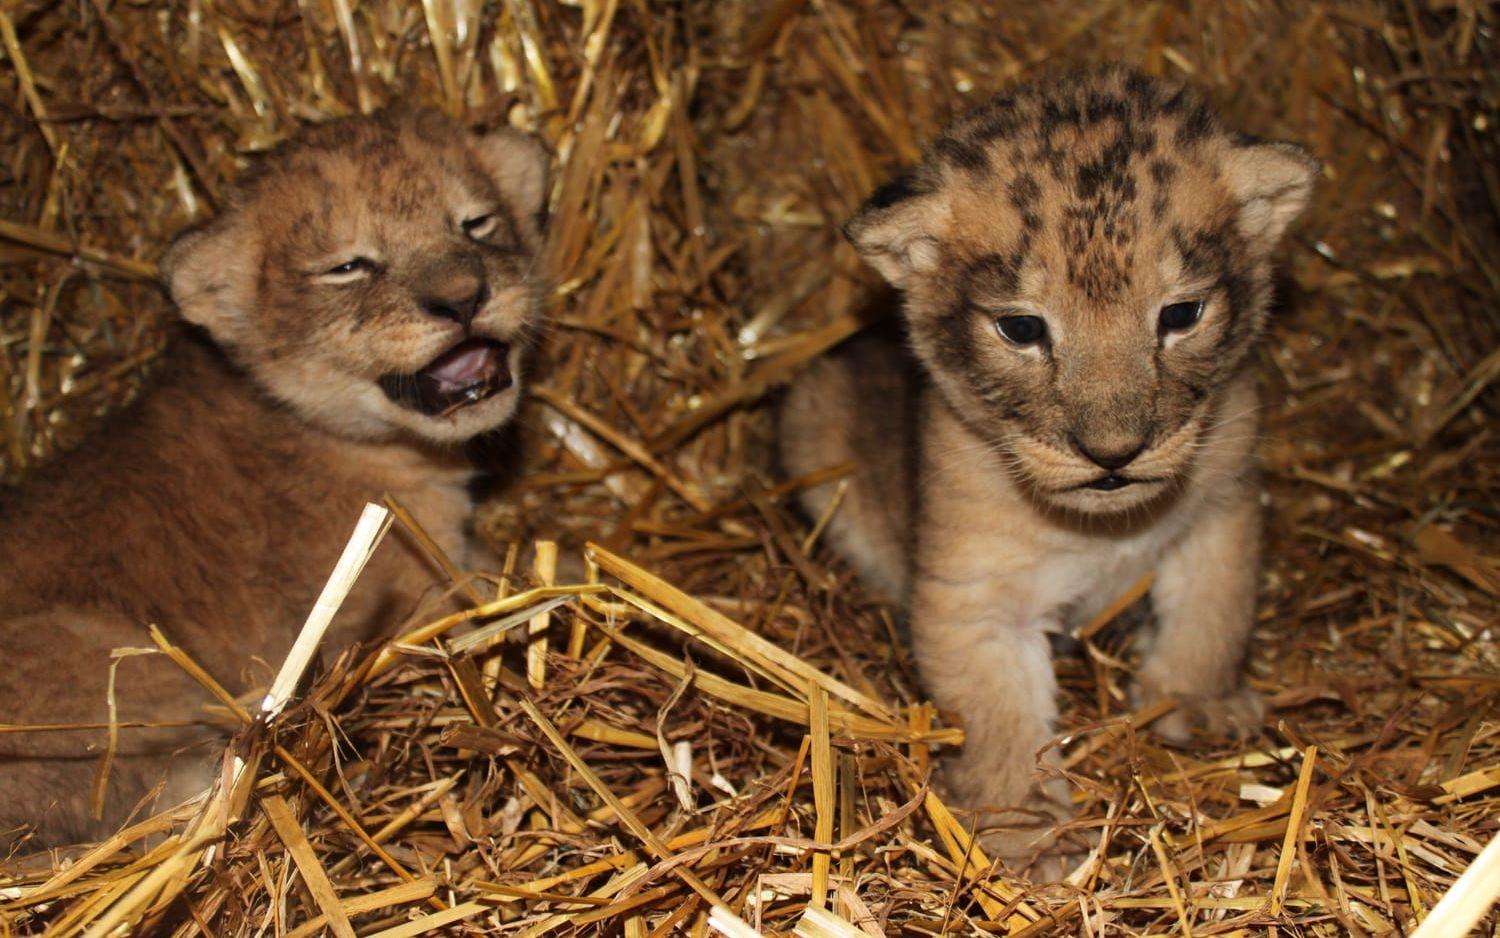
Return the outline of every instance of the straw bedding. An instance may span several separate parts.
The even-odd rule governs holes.
[[[7,933],[335,934],[705,934],[719,904],[767,934],[1379,935],[1414,930],[1495,833],[1500,784],[1496,434],[1498,317],[1495,16],[1472,2],[1042,2],[1027,4],[788,0],[707,3],[342,0],[22,3],[0,10],[0,473],[12,480],[85,440],[98,415],[128,399],[157,353],[165,307],[151,263],[172,231],[206,215],[244,160],[307,123],[405,98],[538,131],[560,158],[551,208],[552,329],[519,435],[524,463],[479,517],[504,575],[451,585],[480,609],[469,622],[391,622],[397,645],[331,662],[284,716],[240,735],[221,786],[206,802],[145,807],[140,824],[92,850],[0,862],[0,931]],[[1239,127],[1307,143],[1328,165],[1316,204],[1290,241],[1274,332],[1261,357],[1270,544],[1250,677],[1274,707],[1263,734],[1248,743],[1165,749],[1126,698],[1140,608],[1096,625],[1058,666],[1066,698],[1060,758],[1079,795],[1077,830],[1101,833],[1101,846],[1068,883],[1042,887],[987,859],[927,777],[933,759],[962,732],[924,706],[890,612],[867,596],[794,512],[768,454],[769,404],[801,366],[890,306],[834,227],[937,124],[986,92],[1048,67],[1107,58],[1200,84]]]

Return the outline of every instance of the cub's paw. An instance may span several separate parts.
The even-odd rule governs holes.
[[[1248,688],[1241,688],[1227,694],[1214,697],[1187,697],[1179,695],[1177,708],[1152,724],[1152,728],[1160,737],[1175,745],[1184,745],[1196,738],[1243,740],[1253,735],[1264,724],[1265,704],[1260,694]]]
[[[1098,831],[1068,830],[1067,825],[1073,818],[1073,809],[1068,796],[1068,787],[1058,778],[1035,786],[1021,808],[1005,811],[987,811],[979,815],[979,842],[991,859],[1000,860],[1011,870],[1024,874],[1036,884],[1059,882],[1085,861],[1098,841]]]
[[[998,859],[1008,868],[1024,875],[1035,884],[1060,883],[1086,862],[1100,840],[1098,831],[1059,830],[1054,827],[1046,830],[1028,829],[1005,829],[988,831],[980,836],[980,843],[992,859]]]

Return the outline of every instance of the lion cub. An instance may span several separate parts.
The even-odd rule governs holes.
[[[259,682],[281,661],[366,502],[389,492],[412,511],[447,552],[463,555],[472,469],[459,444],[510,421],[520,396],[519,366],[538,319],[539,288],[533,277],[548,158],[534,141],[509,129],[474,135],[434,112],[402,112],[336,122],[305,132],[244,181],[216,220],[177,239],[162,262],[165,281],[189,328],[174,340],[161,372],[134,405],[112,418],[84,448],[0,498],[0,708],[7,724],[107,722],[112,648],[151,646],[145,627],[153,622],[232,690],[244,690],[255,658]],[[203,749],[181,756],[183,748],[213,737],[207,729],[124,729],[100,818],[91,817],[89,788],[106,736],[101,730],[0,734],[0,854],[31,825],[38,844],[93,837],[116,826],[151,788],[166,779],[168,797],[187,796],[208,778]],[[416,547],[393,535],[378,552],[336,620],[334,642],[361,640],[409,613],[435,580]],[[119,721],[171,722],[200,718],[207,696],[161,656],[121,658],[113,683]]]
[[[1267,320],[1272,248],[1308,200],[1317,163],[1297,146],[1256,141],[1226,130],[1193,94],[1112,68],[1043,82],[1001,96],[958,119],[927,150],[922,162],[873,194],[845,229],[860,253],[904,295],[904,323],[919,368],[909,369],[898,347],[863,338],[806,373],[783,407],[781,441],[786,468],[795,475],[850,460],[859,466],[847,501],[828,529],[830,539],[871,584],[908,605],[915,656],[935,701],[963,716],[968,742],[946,771],[953,793],[983,816],[1001,855],[1022,859],[1049,845],[1049,836],[1016,827],[1068,816],[1067,790],[1039,773],[1037,754],[1053,735],[1055,685],[1047,634],[1086,620],[1149,570],[1159,628],[1138,676],[1143,696],[1175,695],[1183,706],[1157,727],[1177,739],[1195,722],[1219,729],[1258,723],[1262,705],[1239,681],[1258,577],[1258,495],[1252,455],[1257,401],[1249,355]],[[809,511],[821,513],[832,494],[825,488],[807,496]]]

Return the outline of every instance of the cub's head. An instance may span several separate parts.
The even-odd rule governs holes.
[[[234,192],[215,221],[179,236],[161,265],[171,293],[185,318],[200,325],[268,391],[311,422],[338,433],[368,439],[386,438],[403,431],[437,442],[459,442],[508,421],[517,406],[520,357],[534,330],[540,300],[533,267],[540,243],[539,219],[546,193],[547,156],[532,139],[508,129],[473,134],[438,113],[405,111],[338,121],[312,129],[272,155]]]
[[[1263,328],[1269,296],[1270,250],[1307,201],[1316,171],[1316,161],[1294,145],[1254,141],[1226,131],[1195,96],[1123,70],[1112,69],[1039,84],[999,97],[956,121],[929,147],[921,163],[872,195],[845,230],[862,255],[904,294],[911,342],[948,402],[971,427],[1002,449],[1020,481],[1043,503],[1083,512],[1109,514],[1146,504],[1182,482],[1217,419],[1225,388]]]

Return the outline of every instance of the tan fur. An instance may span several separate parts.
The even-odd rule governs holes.
[[[913,435],[916,379],[894,343],[878,337],[860,337],[848,343],[839,357],[816,361],[790,390],[781,408],[780,430],[783,468],[794,478],[848,462],[854,464],[856,477],[825,536],[834,549],[852,561],[867,583],[890,601],[905,603],[910,551],[912,480],[915,468],[915,450],[907,444]],[[816,519],[826,512],[835,492],[832,486],[818,486],[804,494],[804,507]],[[832,400],[858,410],[858,418],[831,425],[822,412]]]
[[[0,686],[8,724],[106,722],[110,652],[117,648],[152,646],[145,627],[152,623],[236,693],[268,682],[331,570],[363,504],[389,492],[413,513],[451,556],[464,557],[472,467],[457,444],[506,422],[515,410],[519,384],[443,417],[399,406],[376,385],[382,374],[415,372],[468,334],[507,341],[514,373],[538,312],[531,260],[539,244],[546,157],[532,141],[508,131],[476,136],[431,113],[408,113],[343,121],[314,130],[266,161],[215,221],[178,239],[163,266],[183,316],[206,327],[211,338],[187,329],[172,344],[164,366],[135,404],[109,421],[85,447],[0,498],[0,644],[7,650]],[[198,727],[122,730],[102,819],[89,816],[89,790],[107,735],[100,730],[0,735],[0,850],[32,825],[28,847],[96,836],[116,825],[157,784],[173,800],[204,786],[218,733]],[[366,640],[408,618],[439,581],[416,546],[393,531],[336,619],[330,645]],[[119,721],[202,720],[207,694],[162,655],[122,658],[115,681]],[[484,295],[467,327],[424,306],[434,296],[456,302],[482,288]],[[331,282],[324,272],[358,253],[380,259],[368,276]],[[487,211],[505,215],[485,238],[470,237],[459,223]]]
[[[1315,165],[1300,149],[1231,135],[1190,94],[1114,69],[1046,81],[1008,94],[959,119],[930,147],[922,163],[872,197],[847,228],[861,253],[902,291],[911,347],[926,377],[909,439],[878,438],[872,416],[901,406],[860,392],[881,380],[846,351],[819,366],[794,388],[783,421],[782,446],[794,473],[853,459],[862,465],[849,503],[829,528],[829,537],[877,586],[908,599],[915,655],[934,699],[962,716],[969,741],[948,767],[947,780],[965,805],[986,809],[991,841],[1006,856],[1023,859],[1052,844],[1049,834],[1024,827],[1067,817],[1066,789],[1039,769],[1038,756],[1053,734],[1055,688],[1046,633],[1079,624],[1152,569],[1159,632],[1138,676],[1145,696],[1176,694],[1184,705],[1158,727],[1180,740],[1194,721],[1216,731],[1259,721],[1260,704],[1238,681],[1258,575],[1258,494],[1252,459],[1256,396],[1246,357],[1262,331],[1269,296],[1270,250],[1308,198]],[[915,491],[914,549],[910,581],[889,585],[908,533],[895,537],[879,505],[910,504]],[[1019,343],[1001,335],[1000,320],[1016,316],[1041,317],[1045,339]],[[1202,300],[1201,319],[1182,329],[1164,328],[1159,317],[1165,305]],[[888,472],[890,449],[922,452],[916,479]]]

